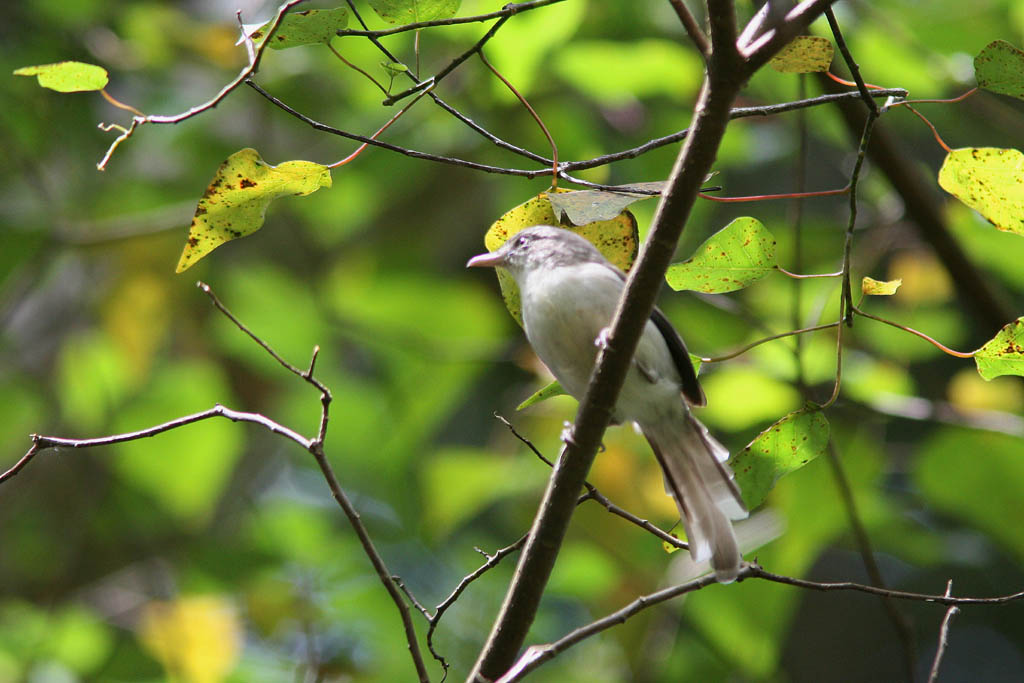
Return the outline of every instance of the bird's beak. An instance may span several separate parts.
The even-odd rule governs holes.
[[[503,265],[505,254],[500,250],[481,254],[473,257],[467,262],[466,267],[495,267]]]

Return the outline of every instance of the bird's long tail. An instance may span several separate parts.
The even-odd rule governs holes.
[[[704,425],[688,413],[684,418],[641,426],[663,470],[667,492],[674,497],[684,523],[693,561],[710,560],[718,581],[725,583],[735,580],[740,568],[741,558],[731,520],[746,518],[748,514],[730,470],[725,463],[729,452],[710,435]]]

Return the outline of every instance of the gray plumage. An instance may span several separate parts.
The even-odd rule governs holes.
[[[690,413],[689,405],[703,405],[705,400],[683,341],[662,313],[655,309],[643,332],[613,413],[615,422],[635,421],[651,445],[664,473],[667,492],[674,497],[686,528],[691,553],[695,561],[710,560],[719,581],[728,583],[736,578],[741,560],[730,519],[745,519],[747,512],[726,464],[728,453]],[[589,241],[568,230],[550,226],[537,226],[516,233],[497,251],[472,258],[467,265],[504,267],[515,279],[521,294],[523,321],[527,337],[535,351],[571,396],[583,399],[597,355],[624,287],[625,275],[603,257]]]

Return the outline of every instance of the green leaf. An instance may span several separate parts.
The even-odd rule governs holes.
[[[610,220],[614,218],[630,205],[635,202],[660,196],[631,192],[630,189],[639,188],[661,192],[665,185],[665,181],[657,181],[623,186],[621,191],[587,190],[562,192],[548,195],[550,202],[558,218],[578,226],[592,222]]]
[[[253,233],[262,226],[267,208],[273,200],[286,195],[303,196],[332,185],[330,170],[324,165],[306,161],[287,161],[275,167],[263,161],[255,149],[245,148],[231,155],[218,169],[213,179],[198,204],[191,226],[188,239],[176,269],[177,274],[183,272],[223,243]]]
[[[397,25],[451,18],[455,15],[459,8],[462,0],[369,0],[369,3],[375,12],[386,22]]]
[[[348,24],[348,10],[344,6],[333,9],[325,10],[308,10],[290,13],[285,16],[274,33],[269,46],[274,49],[286,49],[299,46],[323,43],[329,43],[338,30],[346,28]],[[267,21],[248,34],[253,41],[259,43],[264,38],[272,23]]]
[[[1002,375],[1024,376],[1024,316],[1003,327],[995,337],[973,353],[979,374],[985,379],[989,380]]]
[[[819,408],[805,407],[786,416],[765,430],[750,444],[732,458],[729,462],[747,507],[752,510],[762,503],[779,478],[804,466],[824,452],[829,441],[829,424]]]
[[[13,75],[30,76],[35,75],[40,86],[60,92],[77,92],[102,90],[108,83],[108,72],[100,66],[74,61],[66,61],[57,63],[23,67],[14,71]]]
[[[1020,99],[1024,99],[1024,52],[1003,40],[997,40],[990,43],[975,57],[974,64],[979,87],[994,92],[1011,96]]]
[[[999,230],[1024,235],[1024,153],[1015,149],[987,148],[964,148],[952,150],[947,156],[939,172],[938,181],[941,187],[968,206],[976,210]]]
[[[555,380],[534,393],[517,406],[515,410],[520,411],[533,405],[553,397],[567,394],[558,381]]]
[[[917,449],[918,457],[912,470],[914,481],[924,498],[937,508],[977,527],[1015,552],[1019,558],[1024,558],[1024,525],[1009,522],[1018,518],[1020,509],[1020,492],[1024,486],[1024,442],[1019,437],[988,431],[946,428],[940,431]]]
[[[769,63],[775,70],[785,73],[802,73],[823,72],[829,70],[834,54],[834,48],[832,42],[826,38],[818,36],[798,36],[781,50]]]
[[[563,45],[550,65],[563,80],[605,106],[633,106],[638,98],[667,97],[679,102],[691,97],[699,90],[704,69],[703,63],[694,50],[687,50],[679,41],[654,38],[637,40],[575,40]]]
[[[880,281],[865,276],[862,280],[862,293],[866,295],[894,295],[902,284],[902,279],[897,279],[889,281]]]
[[[460,524],[465,522],[493,503],[542,487],[548,471],[534,458],[516,458],[499,456],[479,450],[463,448],[450,448],[427,458],[422,469],[422,483],[425,500],[426,527],[436,537],[444,537]]]
[[[624,211],[611,220],[594,222],[580,226],[567,226],[558,221],[549,198],[552,193],[542,193],[508,211],[490,226],[484,238],[485,245],[491,253],[501,247],[509,237],[523,229],[536,225],[559,225],[584,237],[596,246],[609,261],[623,270],[629,270],[636,256],[639,244],[639,235],[635,217],[628,211]],[[504,269],[498,268],[496,272],[507,309],[516,321],[522,326],[520,295],[514,280]],[[568,190],[556,190],[561,194]]]
[[[742,217],[734,220],[724,228],[712,236],[686,261],[671,265],[666,275],[667,283],[676,291],[685,289],[710,293],[723,293],[741,289],[759,280],[776,268],[775,239],[759,220],[751,217]]]

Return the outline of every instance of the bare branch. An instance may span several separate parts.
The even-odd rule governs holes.
[[[386,106],[392,105],[404,98],[426,88],[437,84],[472,55],[479,52],[484,46],[497,32],[501,28],[511,15],[500,17],[495,23],[474,45],[453,60],[433,76],[419,82],[415,85],[400,93],[388,97],[381,103]]]
[[[937,648],[929,674],[928,683],[934,683],[938,680],[938,676],[943,656],[948,644],[949,631],[952,618],[959,612],[959,608],[955,605],[951,605],[947,610],[941,623]],[[952,580],[950,579],[947,584],[946,596],[950,596],[952,588]]]

